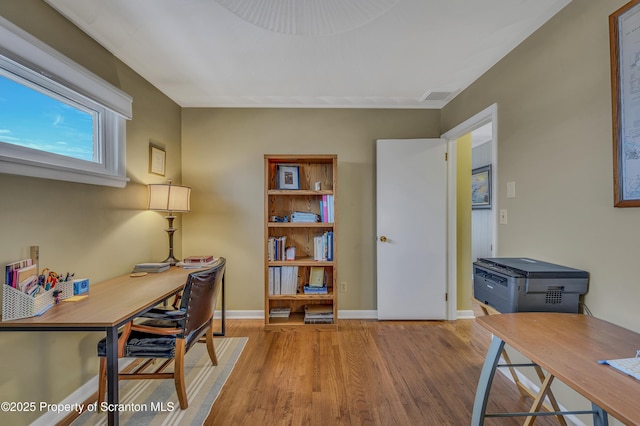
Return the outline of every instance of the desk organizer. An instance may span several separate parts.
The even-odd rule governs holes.
[[[54,295],[53,294],[55,290],[61,290],[60,299],[65,299],[73,296],[74,292],[73,281],[59,282],[55,288],[39,294],[34,297],[20,291],[8,285],[3,285],[2,296],[2,321],[6,321],[11,320],[36,316],[43,313],[55,303]]]

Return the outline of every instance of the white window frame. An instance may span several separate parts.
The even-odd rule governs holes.
[[[16,76],[45,89],[72,100],[96,112],[98,117],[95,137],[99,142],[95,147],[98,151],[94,158],[95,162],[91,162],[6,143],[0,142],[0,173],[4,173],[124,188],[129,180],[126,176],[126,120],[132,118],[132,97],[105,81],[0,16],[0,75],[9,76]]]

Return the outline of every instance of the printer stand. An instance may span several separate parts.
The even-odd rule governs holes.
[[[560,412],[559,406],[550,388],[551,383],[553,379],[552,375],[545,376],[544,371],[536,364],[513,364],[510,359],[506,350],[503,347],[502,356],[506,364],[500,364],[499,367],[508,367],[508,368],[521,397],[531,397],[534,401],[530,411],[534,412],[542,408],[549,412]],[[541,387],[537,395],[520,381],[514,366],[533,366],[541,383]],[[472,303],[477,303],[484,315],[492,315],[501,314],[496,309],[472,297]],[[536,417],[528,416],[523,425],[532,425]],[[562,415],[558,415],[557,419],[560,425],[567,426],[567,423]],[[550,400],[551,406],[543,402],[546,396]]]

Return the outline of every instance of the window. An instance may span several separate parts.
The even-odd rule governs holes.
[[[125,120],[131,118],[131,98],[127,95],[0,17],[0,172],[94,184],[123,187],[127,184],[125,164]]]

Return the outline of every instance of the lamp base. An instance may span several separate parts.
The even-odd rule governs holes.
[[[175,266],[175,264],[179,262],[179,259],[175,258],[173,252],[173,235],[176,230],[173,226],[173,222],[176,216],[170,215],[164,217],[168,220],[168,227],[165,231],[167,232],[169,240],[169,253],[167,258],[162,262],[166,263],[170,263],[171,266]]]
[[[171,266],[175,266],[180,260],[171,255],[161,262],[163,263],[170,263]]]

